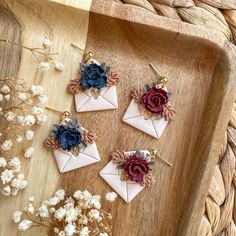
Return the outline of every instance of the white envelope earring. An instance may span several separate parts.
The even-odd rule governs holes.
[[[89,131],[82,127],[78,118],[74,117],[70,118],[70,113],[65,111],[62,115],[62,119],[59,125],[53,125],[53,128],[49,135],[44,141],[44,145],[48,150],[52,150],[59,170],[62,173],[66,172],[86,166],[100,161],[100,157],[95,143],[96,135],[93,131]]]
[[[93,53],[89,52],[84,54],[84,58],[82,63],[80,65],[80,69],[78,78],[69,82],[68,87],[68,91],[74,95],[75,99],[76,111],[79,112],[95,111],[102,110],[117,109],[118,107],[116,84],[120,81],[116,73],[110,71],[110,67],[109,67],[104,63],[100,63],[93,58]],[[72,46],[79,48],[73,44]]]
[[[154,137],[159,139],[165,128],[169,120],[174,120],[176,112],[172,107],[169,100],[171,95],[168,91],[166,86],[167,80],[165,77],[161,76],[154,66],[150,62],[150,66],[154,69],[159,78],[158,80],[150,85],[146,85],[141,89],[135,89],[131,94],[132,100],[127,109],[122,120],[126,123]]]
[[[100,175],[127,203],[132,202],[133,198],[137,196],[139,192],[145,188],[145,186],[150,186],[154,180],[154,176],[152,174],[152,167],[156,160],[158,158],[164,162],[168,165],[172,167],[170,163],[157,154],[156,150],[142,150],[122,152],[118,150],[113,152],[111,156],[111,161],[100,171]]]

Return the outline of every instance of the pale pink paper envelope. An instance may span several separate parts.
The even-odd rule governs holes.
[[[100,171],[100,175],[113,189],[123,198],[125,202],[129,203],[130,202],[138,195],[140,191],[142,191],[145,187],[138,183],[132,182],[128,180],[129,181],[121,181],[120,178],[119,169],[117,168],[117,164],[115,164],[111,161]],[[136,151],[131,151],[126,153],[130,155]],[[146,154],[150,153],[149,152],[145,150],[141,150]]]
[[[75,97],[76,111],[78,112],[95,111],[100,110],[117,109],[118,107],[117,95],[116,86],[114,85],[110,87],[105,87],[100,90],[100,94],[99,95],[96,99],[92,97],[92,96],[89,90],[82,92],[78,93]]]
[[[53,151],[58,167],[59,171],[62,173],[66,172],[83,167],[100,161],[100,157],[95,143],[91,144],[87,144],[87,147],[82,150],[77,156],[74,155],[70,152],[59,149]]]
[[[141,113],[137,103],[136,103],[133,98],[127,109],[122,120],[126,123],[154,137],[155,138],[159,139],[163,132],[168,122],[168,121],[165,120],[165,118],[155,119],[149,119],[145,120],[143,115]]]

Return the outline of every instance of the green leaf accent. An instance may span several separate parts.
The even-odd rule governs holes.
[[[144,86],[144,90],[146,93],[149,89],[149,86],[150,85],[146,84]]]

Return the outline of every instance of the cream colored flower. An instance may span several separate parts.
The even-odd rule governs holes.
[[[105,197],[106,200],[112,202],[116,199],[117,195],[115,192],[108,192]]]

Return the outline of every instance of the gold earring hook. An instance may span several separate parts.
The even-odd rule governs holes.
[[[84,54],[83,59],[86,64],[89,60],[93,59],[93,53],[91,52],[83,52],[86,50],[84,48],[84,50],[78,46],[73,43],[71,43],[71,46],[77,49],[78,49],[83,53],[85,53]]]
[[[173,166],[173,165],[162,157],[156,152],[158,151],[154,149],[150,149],[152,150],[149,150],[151,156],[155,158],[158,158],[166,164],[172,168]]]
[[[70,114],[70,112],[69,111],[65,111],[63,112],[47,106],[46,105],[45,109],[55,112],[60,113],[61,117],[61,119],[62,121],[66,119],[67,118],[69,118]]]
[[[168,82],[167,78],[161,75],[160,73],[152,63],[149,63],[149,64],[154,71],[160,78],[157,82],[158,83],[162,83],[160,84],[164,85]]]

